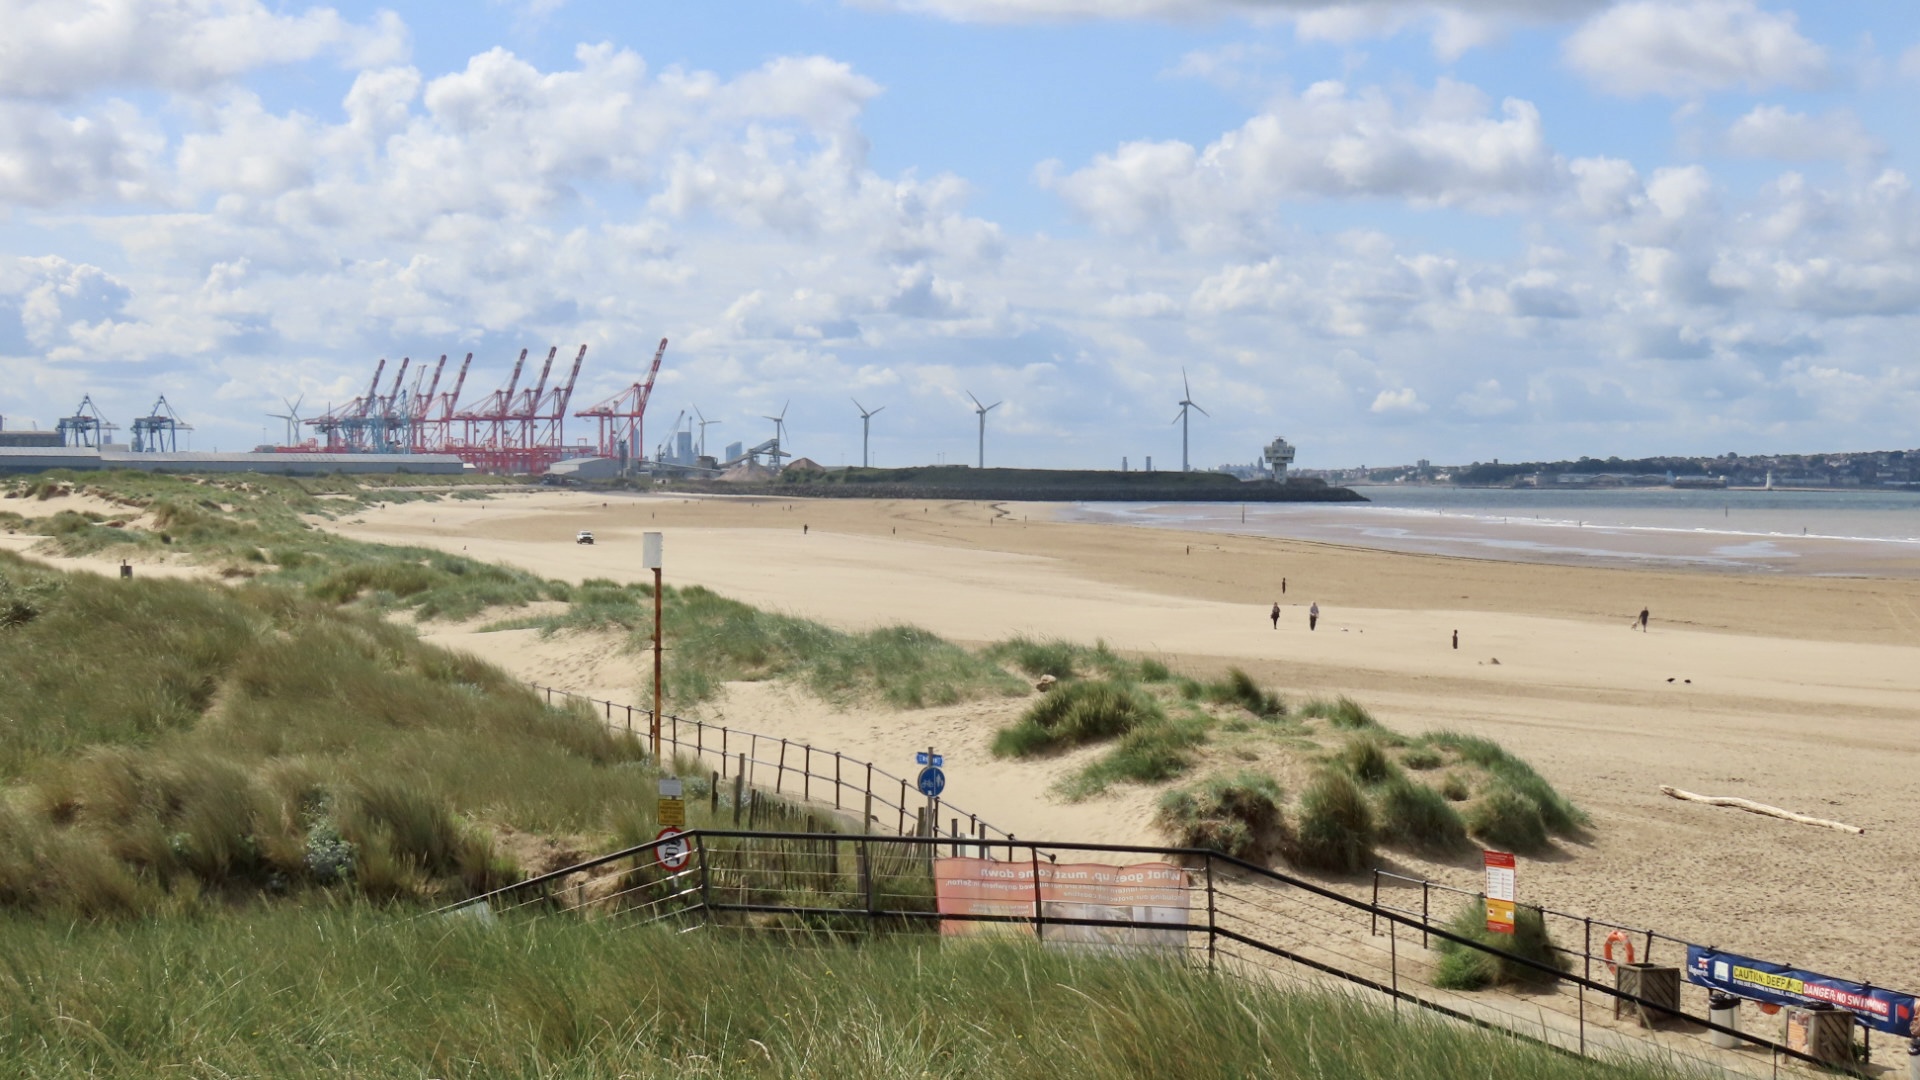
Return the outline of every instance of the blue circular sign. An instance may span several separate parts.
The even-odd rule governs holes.
[[[917,788],[924,795],[930,798],[937,797],[943,792],[945,784],[945,776],[943,770],[937,767],[929,766],[921,770],[917,779]]]

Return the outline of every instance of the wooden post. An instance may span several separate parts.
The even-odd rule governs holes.
[[[734,775],[733,802],[733,823],[736,829],[740,826],[741,821],[745,765],[745,754],[742,753],[739,767]]]

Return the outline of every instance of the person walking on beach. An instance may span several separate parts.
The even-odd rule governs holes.
[[[1309,628],[1311,632],[1317,628],[1317,622],[1320,613],[1317,602],[1313,602],[1310,607],[1309,612]]]
[[[1452,648],[1457,651],[1458,650],[1459,634],[1456,628],[1452,633]]]
[[[1647,630],[1649,617],[1649,610],[1643,607],[1638,617],[1638,627],[1644,634]]]
[[[1281,584],[1281,591],[1284,596],[1287,592],[1287,579],[1283,576]]]
[[[1276,600],[1272,607],[1270,615],[1274,629],[1277,629],[1278,623],[1281,613],[1281,607]]]

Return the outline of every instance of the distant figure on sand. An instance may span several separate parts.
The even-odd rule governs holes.
[[[1452,633],[1452,647],[1455,651],[1458,649],[1459,635],[1458,631],[1456,628]]]
[[[1276,630],[1281,613],[1280,606],[1276,600],[1272,607],[1270,615],[1273,625]]]
[[[1284,576],[1281,583],[1281,589],[1282,595],[1285,595],[1287,591],[1287,580]]]
[[[1647,631],[1649,616],[1649,612],[1647,608],[1643,607],[1638,617],[1638,624],[1639,628],[1643,633]]]
[[[1317,622],[1320,612],[1316,601],[1311,604],[1309,611],[1309,628],[1311,632],[1317,628]]]
[[[803,535],[806,535],[808,532],[809,526],[803,523]]]

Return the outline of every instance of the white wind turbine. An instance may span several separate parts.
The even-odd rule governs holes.
[[[855,399],[852,399],[863,421],[863,451],[862,468],[869,468],[869,450],[870,418],[883,410],[887,406],[882,406],[873,410],[867,410]]]
[[[978,461],[977,467],[984,469],[984,435],[986,416],[989,411],[1005,402],[999,400],[992,405],[984,405],[969,391],[968,396],[973,401],[979,422],[979,438]]]
[[[1179,402],[1180,409],[1173,421],[1182,425],[1182,472],[1190,471],[1188,448],[1188,425],[1189,409],[1196,410],[1210,417],[1206,410],[1191,400],[1191,393],[1184,367],[1182,367],[1183,386],[1184,396]]]

